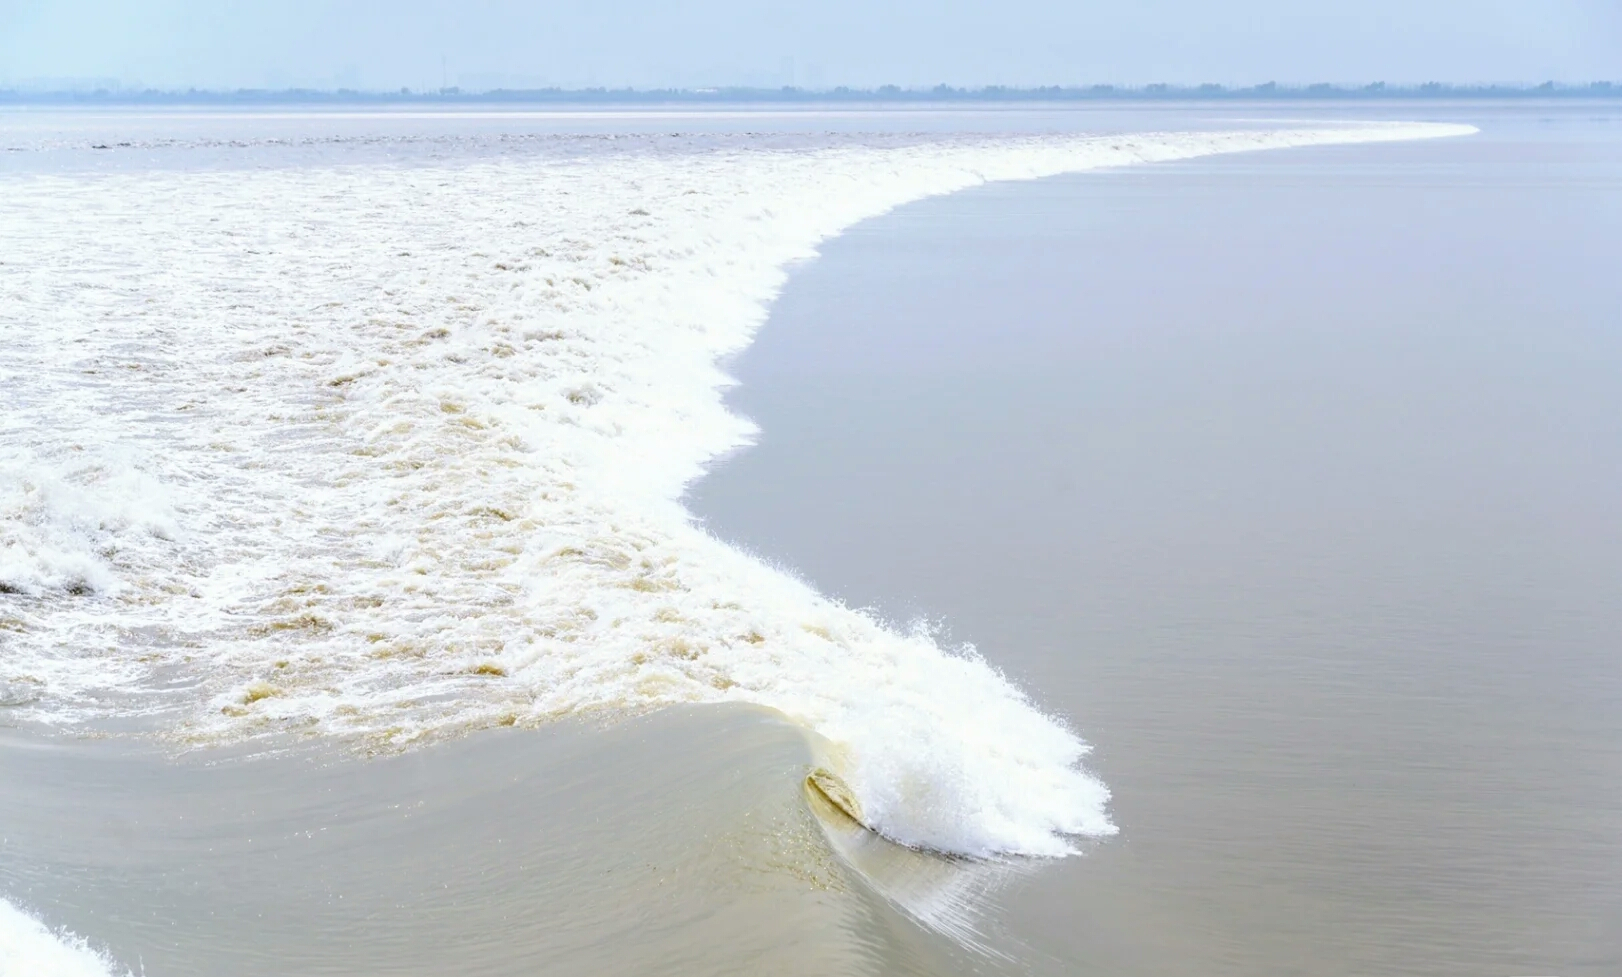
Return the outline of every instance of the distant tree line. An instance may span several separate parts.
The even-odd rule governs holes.
[[[1137,86],[1096,85],[1077,87],[1050,86],[1026,88],[1004,86],[908,88],[889,85],[868,89],[838,87],[829,89],[734,87],[690,89],[567,88],[468,90],[453,87],[430,90],[367,91],[346,89],[131,90],[102,88],[80,91],[0,90],[0,104],[138,103],[149,104],[444,103],[658,103],[815,102],[962,102],[1199,100],[1502,99],[1573,99],[1622,98],[1622,83],[1597,81],[1587,84],[1493,85],[1459,85],[1436,82],[1414,85],[1266,84],[1244,87],[1203,84],[1195,86],[1156,84]]]

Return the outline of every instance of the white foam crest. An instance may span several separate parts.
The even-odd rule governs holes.
[[[961,138],[886,147],[833,137],[678,152],[615,149],[426,166],[378,166],[18,178],[0,198],[0,252],[31,257],[0,265],[9,390],[19,391],[2,447],[58,462],[63,440],[124,447],[171,502],[173,534],[116,530],[130,549],[95,553],[117,584],[84,596],[51,591],[45,569],[0,614],[0,685],[44,692],[11,708],[35,720],[67,722],[151,705],[162,688],[180,739],[208,743],[284,732],[357,736],[383,747],[458,730],[684,702],[746,701],[778,709],[829,739],[868,824],[903,843],[962,853],[1064,854],[1067,835],[1109,833],[1105,788],[1077,766],[1086,746],[977,656],[949,652],[923,633],[899,634],[712,538],[691,523],[678,499],[708,461],[748,440],[750,424],[724,411],[719,359],[748,343],[791,264],[849,225],[912,200],[985,182],[1239,150],[1461,134],[1467,126],[1373,125],[1321,129],[1018,139]],[[52,515],[38,524],[89,524]]]
[[[92,948],[85,940],[69,932],[53,932],[42,923],[5,900],[0,898],[0,977],[113,977],[115,965],[106,957]]]
[[[0,453],[0,589],[31,594],[53,591],[116,592],[121,583],[114,568],[119,552],[144,546],[147,538],[170,541],[180,532],[163,487],[126,461],[86,458],[78,445],[76,464],[66,469],[26,450]]]

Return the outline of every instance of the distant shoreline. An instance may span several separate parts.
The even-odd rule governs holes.
[[[1358,86],[1319,84],[1294,86],[1271,83],[1249,87],[1148,85],[1139,87],[1105,85],[1062,87],[900,88],[896,86],[860,89],[842,87],[826,89],[732,87],[707,89],[564,88],[469,90],[456,89],[379,91],[302,89],[170,90],[105,87],[64,90],[0,89],[0,106],[57,105],[416,105],[501,104],[640,105],[894,103],[1142,102],[1147,101],[1253,102],[1269,101],[1320,102],[1375,100],[1622,100],[1622,82],[1598,81],[1586,84],[1496,85],[1453,85],[1437,83],[1409,86],[1374,84]]]

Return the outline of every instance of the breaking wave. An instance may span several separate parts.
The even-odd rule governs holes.
[[[1087,746],[976,654],[889,628],[704,533],[678,501],[709,460],[748,441],[751,425],[723,409],[721,359],[748,343],[793,262],[842,229],[909,201],[982,183],[1232,151],[1462,134],[1468,127],[1394,124],[1287,130],[1093,137],[934,139],[907,145],[867,145],[848,137],[732,141],[690,150],[630,139],[517,158],[392,165],[15,177],[0,198],[0,255],[0,308],[9,350],[0,371],[9,411],[0,428],[0,705],[20,718],[66,726],[143,713],[183,745],[282,735],[344,736],[381,750],[470,729],[697,702],[747,701],[779,710],[829,743],[824,781],[865,824],[904,844],[963,854],[1066,854],[1073,836],[1111,833],[1106,788],[1079,767]]]

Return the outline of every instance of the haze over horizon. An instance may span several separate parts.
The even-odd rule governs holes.
[[[1191,0],[1144,0],[1132,6],[1095,1],[1009,0],[1005,3],[831,0],[816,6],[769,6],[738,0],[701,0],[678,9],[644,0],[629,0],[611,7],[580,2],[401,0],[395,3],[295,0],[227,5],[198,1],[0,0],[0,86],[74,87],[92,84],[164,88],[347,88],[373,90],[463,88],[779,86],[822,87],[1138,84],[1366,83],[1537,83],[1622,79],[1622,6],[1608,0],[1327,0],[1307,9],[1288,0],[1235,0],[1218,10]]]

